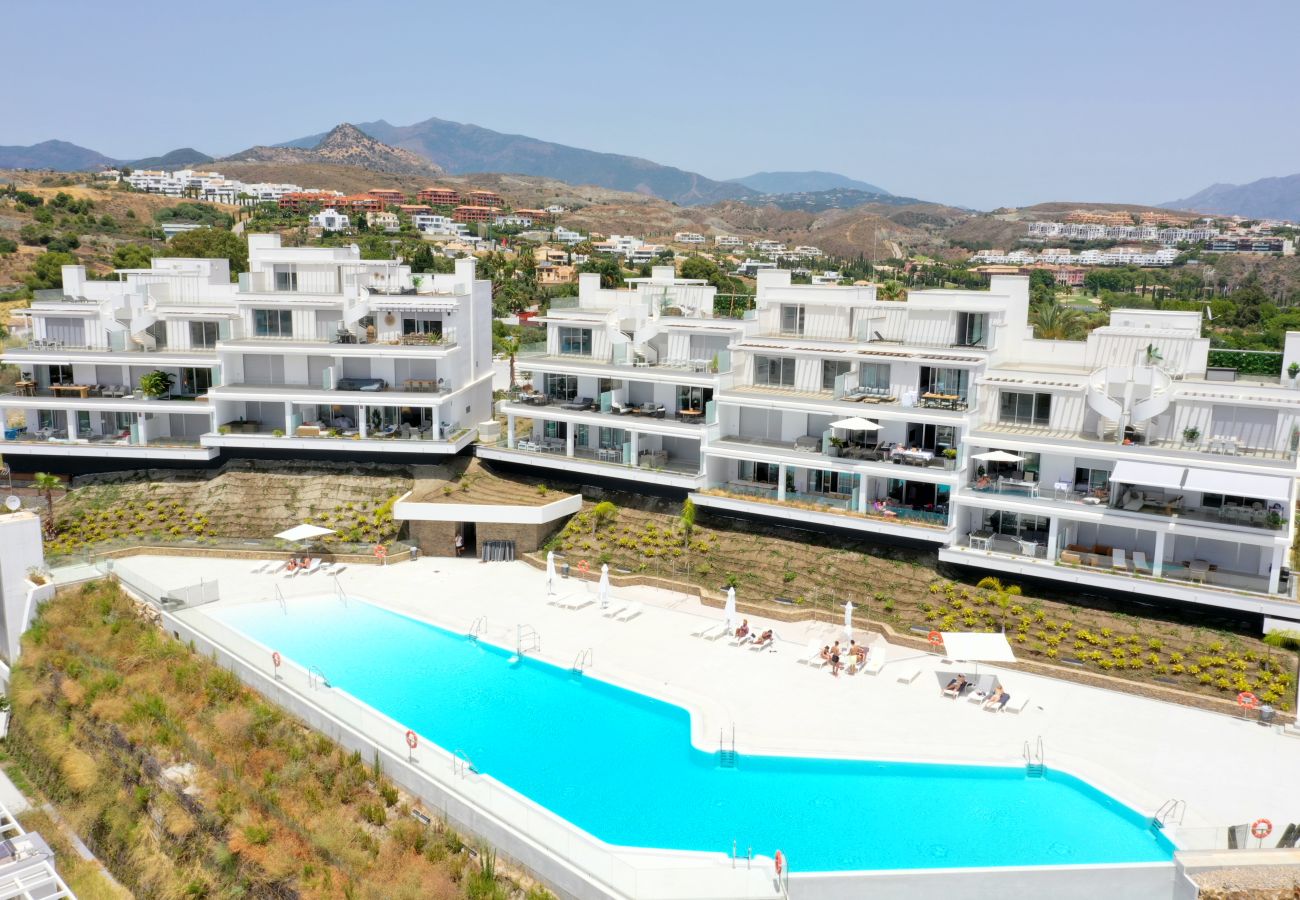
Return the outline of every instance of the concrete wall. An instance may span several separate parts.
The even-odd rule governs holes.
[[[791,875],[788,894],[796,900],[858,900],[867,896],[874,900],[917,900],[921,898],[941,897],[945,900],[1004,900],[1008,898],[1051,898],[1055,900],[1170,900],[1174,897],[1176,866],[1170,863],[1081,866],[919,870]]]
[[[14,513],[0,515],[0,641],[0,651],[9,663],[15,662],[19,653],[20,639],[34,613],[35,603],[54,591],[52,585],[35,589],[27,580],[28,569],[44,567],[40,517],[33,511],[24,510]]]

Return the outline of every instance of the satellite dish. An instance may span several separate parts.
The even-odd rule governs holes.
[[[11,511],[16,511],[21,507],[22,503],[20,497],[13,495],[9,495],[5,501],[5,507]]]

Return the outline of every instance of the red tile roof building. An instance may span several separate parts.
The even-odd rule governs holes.
[[[461,200],[459,192],[453,189],[430,187],[418,192],[417,199],[422,202],[442,206],[454,206],[459,204]]]

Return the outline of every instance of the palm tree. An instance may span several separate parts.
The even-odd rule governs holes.
[[[513,389],[517,386],[516,369],[516,357],[521,345],[521,338],[517,335],[513,335],[502,340],[501,347],[504,354],[508,357],[509,369],[509,388]]]
[[[1275,630],[1265,635],[1263,639],[1265,643],[1272,647],[1297,652],[1297,682],[1296,686],[1297,692],[1295,709],[1300,709],[1300,630]]]
[[[894,280],[890,280],[881,285],[878,292],[882,300],[905,300],[907,296],[907,291],[901,282]]]
[[[1086,332],[1086,322],[1083,315],[1078,310],[1061,305],[1053,300],[1034,303],[1030,309],[1029,320],[1035,331],[1035,338],[1046,340],[1081,340]]]
[[[977,583],[976,588],[988,592],[993,602],[1000,610],[1001,626],[1004,633],[1006,629],[1005,617],[1007,609],[1011,603],[1011,598],[1021,596],[1021,588],[1016,585],[1004,586],[998,578],[990,576],[984,578]]]
[[[39,472],[34,475],[33,484],[36,489],[44,493],[48,512],[46,526],[47,535],[53,535],[55,528],[55,520],[53,502],[53,490],[63,485],[58,477],[47,473]]]

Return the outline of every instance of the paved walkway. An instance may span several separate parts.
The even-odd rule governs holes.
[[[843,629],[823,623],[789,624],[750,617],[754,628],[773,628],[779,638],[774,652],[756,652],[690,637],[691,632],[722,617],[692,597],[645,586],[614,590],[615,600],[641,602],[644,612],[627,623],[604,618],[596,603],[575,612],[545,604],[545,574],[525,564],[426,558],[385,567],[351,566],[338,577],[347,593],[464,633],[479,616],[488,616],[487,640],[513,649],[517,624],[531,624],[542,638],[540,657],[568,668],[583,649],[592,650],[594,675],[691,708],[694,740],[703,750],[717,749],[719,732],[734,729],[739,751],[926,761],[1022,764],[1022,744],[1043,738],[1047,765],[1072,772],[1145,813],[1152,813],[1168,798],[1187,801],[1186,826],[1222,826],[1267,817],[1277,824],[1293,821],[1300,810],[1300,778],[1295,777],[1300,742],[1242,719],[981,664],[980,671],[998,673],[1010,694],[1029,699],[1021,715],[987,713],[970,703],[941,698],[938,684],[945,667],[939,657],[896,646],[883,647],[889,659],[881,675],[832,676],[796,663],[810,639],[835,639]],[[334,595],[333,580],[322,574],[291,578],[251,574],[248,561],[204,560],[200,565],[181,557],[137,557],[117,562],[168,590],[194,582],[197,576],[220,581],[222,604],[269,599],[278,584],[294,609],[310,604],[309,596]],[[559,594],[595,592],[595,584],[558,579]],[[912,684],[899,683],[898,675],[914,668],[922,672]],[[858,631],[856,639],[883,642],[881,635]],[[1184,835],[1196,847],[1209,833]]]

